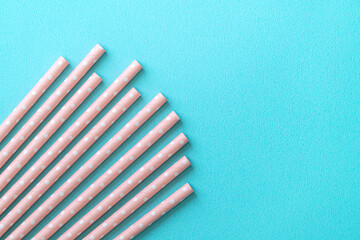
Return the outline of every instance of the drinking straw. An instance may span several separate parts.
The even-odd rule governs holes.
[[[127,109],[140,95],[134,88],[120,101],[112,108],[112,110],[103,117],[75,146],[45,177],[46,181],[41,181],[13,208],[17,211],[10,211],[0,223],[0,237],[10,228],[11,224],[15,223],[37,200],[39,198],[55,183],[57,179],[61,177],[71,165],[85,153],[96,141]],[[42,168],[43,163],[39,160],[31,170],[35,171]],[[64,138],[64,140],[60,140],[60,142],[69,138]]]
[[[91,121],[95,118],[99,111],[92,111],[90,109],[96,109],[97,106],[101,106],[102,110],[105,104],[94,104],[89,107],[90,111],[87,111],[76,121],[42,157],[22,176],[2,198],[0,202],[0,209],[6,210],[6,209],[41,173],[62,151],[86,126]],[[133,87],[125,97],[121,99],[109,113],[93,128],[92,132],[98,131],[96,136],[102,135],[112,124],[115,121],[132,105],[140,95]]]
[[[36,201],[39,198],[57,181],[76,160],[80,158],[82,154],[86,152],[96,141],[111,125],[118,118],[119,118],[126,109],[121,103],[121,100],[105,117],[96,124],[94,128],[89,131],[75,146],[41,181],[13,208],[17,211],[10,211],[0,223],[0,237],[9,229],[11,225],[17,221]],[[147,109],[156,109],[162,106],[167,100],[160,94],[143,108],[143,112]],[[118,139],[120,146],[123,142],[119,141],[122,137],[133,133],[136,129],[133,131],[128,131],[129,127],[123,127],[114,138]],[[140,116],[141,111],[127,124],[133,124],[138,121],[143,116]],[[138,98],[139,94],[130,92],[127,98]],[[156,110],[152,113],[145,112],[148,116],[143,117],[145,118],[144,122],[154,114]]]
[[[63,107],[26,147],[4,171],[0,176],[0,192],[10,181],[23,167],[48,140],[61,126],[81,104],[100,83],[102,80],[95,72],[83,85],[76,94],[71,97]]]
[[[89,175],[104,161],[143,124],[154,114],[159,107],[163,105],[167,100],[160,93],[148,104],[131,120],[91,158],[76,172],[52,195],[53,197],[46,200],[39,208],[40,211],[36,211],[29,216],[13,233],[12,235],[17,238],[21,238],[22,235],[25,235],[39,222],[56,206],[69,194]],[[39,185],[42,187],[55,182],[57,177],[52,175],[43,178]],[[71,162],[67,158],[65,161],[61,161],[57,166],[59,166],[61,170],[69,167]],[[68,153],[74,155],[75,150]]]
[[[128,228],[118,236],[114,239],[119,240],[129,240],[134,238],[143,231],[164,215],[172,209],[190,195],[194,192],[189,184],[186,184],[183,186],[169,197],[162,202],[156,207],[149,212]]]
[[[142,68],[140,64],[136,61],[133,62],[104,92],[75,122],[55,143],[33,166],[33,167],[24,174],[2,198],[0,202],[0,210],[1,208],[3,213],[9,205],[20,195],[41,172],[65,149],[80,132],[84,130],[87,125],[106,107],[109,102],[113,99]],[[96,135],[102,135],[109,126],[121,116],[123,112],[131,106],[139,96],[139,94],[135,89],[131,89],[127,95],[113,108],[112,112],[107,114],[103,119],[103,124],[107,124],[108,127],[98,126],[101,132]],[[6,197],[8,196],[14,196],[12,197]]]
[[[66,232],[59,239],[75,239],[79,235],[86,229],[94,222],[104,214],[113,206],[122,199],[150,175],[188,142],[188,140],[184,134],[180,134],[157,154],[125,181],[95,207],[90,211],[75,224]]]
[[[168,169],[145,188],[111,216],[107,219],[94,230],[83,239],[88,240],[101,239],[134,212],[144,204],[163,188],[173,180],[186,169],[192,164],[189,161],[185,156],[177,162]],[[68,233],[63,238],[61,237],[58,239],[72,239],[72,233]],[[98,205],[95,210],[99,211],[105,207],[105,206]]]
[[[57,226],[64,224],[75,214],[93,198],[104,188],[114,180],[124,170],[142,154],[153,144],[159,139],[179,120],[176,114],[173,111],[168,117],[161,122],[152,130],[153,132],[147,135],[137,144],[131,149],[116,163],[105,173],[94,182],[89,188],[80,195],[81,201],[75,201],[66,208],[58,217],[51,221],[52,227],[43,229],[36,237],[40,239],[43,238],[47,239],[56,232],[60,228]],[[153,143],[151,144],[144,144],[139,147],[138,144],[143,142],[146,143]],[[83,178],[84,174],[79,174],[80,177]],[[123,160],[128,159],[130,160]]]
[[[0,143],[7,135],[16,125],[28,111],[38,100],[43,94],[47,89],[63,71],[68,65],[68,61],[63,57],[59,57],[55,63],[51,67],[39,81],[31,90],[19,104],[10,114],[4,121],[0,126]]]
[[[100,45],[96,45],[86,57],[82,61],[70,74],[64,81],[28,121],[19,131],[11,141],[1,150],[0,155],[0,167],[2,167],[7,161],[27,139],[60,102],[79,81],[101,56],[105,51]]]

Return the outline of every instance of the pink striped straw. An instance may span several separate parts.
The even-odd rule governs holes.
[[[116,178],[124,170],[142,154],[154,143],[159,139],[173,126],[177,123],[179,119],[177,115],[173,111],[168,117],[161,122],[147,135],[137,144],[131,149],[116,163],[105,173],[101,176],[86,190],[79,196],[80,201],[75,201],[70,204],[63,212],[50,223],[52,227],[50,228],[45,228],[36,235],[34,239],[48,238],[56,232],[60,228],[57,226],[64,224],[102,190]],[[150,143],[152,144],[145,144]],[[128,159],[130,160],[123,160]]]
[[[69,178],[67,182],[62,185],[56,192],[39,207],[39,211],[36,211],[29,216],[11,235],[16,238],[20,238],[28,233],[39,222],[84,180],[89,175],[104,161],[143,124],[155,113],[157,109],[165,103],[166,99],[159,93],[150,103],[146,105],[144,109],[143,109],[111,139],[92,157],[76,172]],[[45,177],[40,183],[39,185],[45,186],[56,180],[55,176],[49,176],[49,178]],[[60,170],[70,167],[69,161],[61,161],[62,165],[60,166]],[[69,152],[69,155],[79,154],[75,151]]]
[[[0,176],[0,192],[22,168],[35,154],[62,125],[81,104],[100,83],[102,80],[95,72],[84,84],[75,95],[71,97],[63,107],[52,119],[38,134],[6,169],[4,171]]]
[[[33,166],[28,172],[24,174],[2,198],[0,202],[0,210],[1,208],[3,213],[6,209],[31,183],[44,170],[72,141],[108,104],[132,79],[142,68],[140,64],[136,61],[133,62],[104,92],[75,122],[55,143]],[[123,109],[125,110],[132,105],[139,96],[139,94],[134,88],[126,95],[135,97],[125,97],[116,105],[114,109]],[[109,113],[107,119],[113,119],[108,123],[110,127],[111,122],[116,120],[121,116],[124,111],[120,111],[117,113]],[[104,131],[104,126],[100,128]],[[12,197],[6,197],[8,196],[14,196]]]
[[[79,235],[86,229],[94,222],[104,214],[113,206],[122,199],[143,181],[165,162],[174,154],[184,146],[188,141],[188,140],[184,134],[180,134],[169,144],[165,147],[157,154],[117,188],[102,201],[93,209],[90,211],[75,224],[66,232],[59,239],[75,239]]]
[[[177,162],[168,169],[145,188],[133,198],[100,225],[88,235],[83,240],[88,240],[101,239],[134,212],[144,204],[163,188],[189,167],[191,164],[187,158],[183,157]],[[67,233],[66,237],[59,239],[67,239],[72,238],[71,234]],[[100,205],[96,210],[103,208]]]
[[[114,239],[119,240],[129,240],[134,238],[152,224],[172,209],[190,195],[194,192],[189,184],[186,184],[183,186],[169,197],[162,202],[156,207],[149,212],[128,228],[118,236]]]
[[[80,140],[72,150],[43,178],[49,181],[42,181],[36,186],[13,208],[18,210],[16,211],[11,211],[0,223],[0,236],[2,236],[8,229],[14,223],[35,203],[37,199],[49,189],[56,180],[62,176],[71,165],[83,155],[96,141],[130,106],[141,95],[133,88],[126,96],[113,107],[111,111],[104,116],[85,136],[82,140]],[[40,159],[33,167],[31,172],[39,171],[40,174],[46,163]],[[69,137],[72,133],[70,131],[69,136],[65,136],[60,142],[66,141],[73,138]],[[31,175],[26,180],[31,182]],[[37,198],[32,196],[39,196]],[[11,198],[10,194],[7,195]],[[92,112],[91,110],[86,112]]]
[[[35,130],[60,102],[69,92],[80,80],[85,74],[94,64],[102,55],[105,51],[100,45],[96,45],[91,51],[64,81],[38,110],[29,120],[19,131],[11,141],[1,150],[0,155],[0,167],[2,167],[7,161],[27,139]]]
[[[62,57],[59,58],[51,67],[39,81],[26,96],[12,112],[5,120],[0,126],[0,143],[7,135],[16,125],[28,111],[38,100],[43,94],[47,89],[63,71],[68,65],[68,61]]]

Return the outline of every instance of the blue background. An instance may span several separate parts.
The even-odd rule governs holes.
[[[108,235],[107,239],[114,237],[186,182],[194,187],[197,193],[140,235],[140,239],[356,239],[360,234],[359,119],[360,77],[360,2],[355,0],[301,1],[242,1],[152,1],[58,1],[4,1],[0,8],[0,119],[4,119],[59,56],[63,55],[71,64],[15,129],[18,130],[97,42],[108,51],[83,79],[82,84],[94,70],[104,79],[103,83],[51,139],[21,172],[23,174],[41,155],[131,62],[136,58],[145,68],[96,120],[98,120],[134,85],[143,96],[58,182],[24,217],[33,211],[139,110],[160,91],[168,98],[169,103],[103,164],[36,228],[27,236],[32,236],[54,217],[144,135],[173,109],[183,118],[181,122],[73,219],[53,236],[58,237],[92,207],[178,134],[183,131],[192,142],[92,227],[96,226],[185,153],[194,165]],[[0,148],[17,132],[13,131]],[[94,125],[95,120],[76,141]],[[67,100],[81,84],[78,84]]]

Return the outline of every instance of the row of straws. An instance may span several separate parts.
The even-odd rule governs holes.
[[[0,175],[0,189],[2,196],[0,200],[0,210],[2,215],[18,197],[22,199],[11,210],[0,222],[0,237],[4,237],[7,232],[39,199],[110,127],[117,120],[130,108],[140,96],[139,92],[133,88],[118,102],[111,109],[61,160],[26,194],[22,194],[59,155],[76,138],[135,76],[143,68],[137,61],[133,61],[125,70],[91,105],[33,165],[5,193],[3,190],[19,172],[94,90],[102,80],[95,72],[92,75],[25,147]],[[103,162],[151,117],[167,101],[165,97],[159,93],[65,182],[12,232],[8,234],[7,239],[29,239],[29,232],[36,226],[98,167]],[[83,208],[106,187],[179,121],[179,117],[175,112],[171,112],[167,117],[160,122],[102,175],[97,179],[59,214],[31,239],[37,240],[48,239]],[[181,133],[112,192],[65,232],[59,239],[75,239],[135,188],[188,142],[187,137]],[[0,168],[8,161],[99,59],[106,52],[100,45],[96,45],[90,52],[59,86],[7,144],[0,152]],[[143,205],[164,187],[190,166],[189,160],[184,156],[93,230],[83,239],[101,239],[136,210]],[[69,63],[61,56],[35,86],[0,126],[0,143],[4,139],[47,89],[63,71]],[[171,209],[191,194],[193,190],[188,183],[178,190],[120,234],[116,239],[132,239]]]

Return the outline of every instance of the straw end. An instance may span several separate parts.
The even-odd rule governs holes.
[[[134,69],[136,69],[137,73],[138,72],[143,68],[140,63],[136,60],[135,60],[131,63],[130,67]]]
[[[138,92],[138,90],[133,87],[132,89],[131,87],[131,90],[129,92],[139,97],[140,96],[142,95]]]
[[[178,161],[180,162],[185,165],[187,166],[185,167],[187,167],[191,166],[191,162],[189,160],[186,156],[184,156]]]
[[[96,44],[90,52],[89,55],[92,55],[94,58],[93,64],[94,63],[105,53],[105,49],[101,46],[98,44]]]
[[[193,193],[194,191],[194,190],[190,185],[189,183],[186,183],[182,188],[183,191],[186,192]]]
[[[98,74],[94,72],[91,76],[91,78],[96,80],[100,82],[102,81],[102,79]]]
[[[168,115],[167,119],[172,119],[173,118],[177,120],[178,122],[180,119],[180,118],[176,112],[174,111],[173,111]]]
[[[161,99],[166,102],[167,101],[166,97],[163,97],[165,96],[161,93],[158,93],[155,97],[155,99]]]
[[[105,52],[105,50],[100,44],[96,44],[94,48],[103,52]]]
[[[180,133],[178,137],[181,144],[183,145],[187,143],[188,141],[189,143],[189,140],[184,133]]]
[[[57,61],[57,64],[60,66],[66,66],[70,63],[62,56],[61,55]]]

